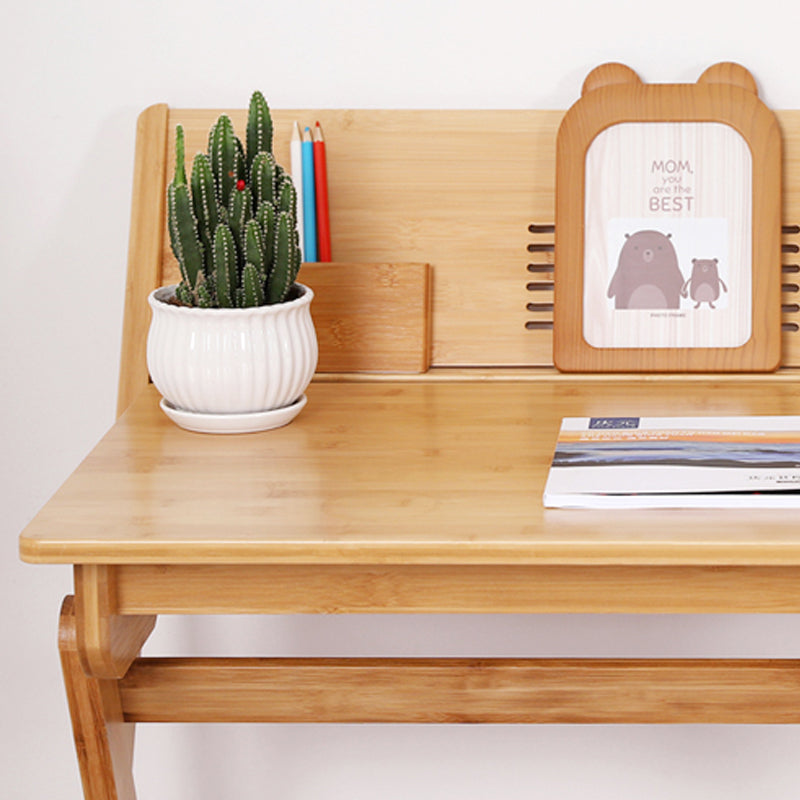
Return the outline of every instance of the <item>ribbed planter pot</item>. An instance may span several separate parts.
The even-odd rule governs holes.
[[[310,310],[313,292],[302,284],[295,284],[289,300],[279,304],[243,309],[198,309],[172,304],[175,286],[161,287],[150,294],[149,301],[153,314],[147,342],[147,364],[154,384],[163,397],[161,407],[176,423],[191,430],[221,433],[234,433],[268,429],[287,424],[305,405],[304,393],[315,371],[318,352],[317,341]]]

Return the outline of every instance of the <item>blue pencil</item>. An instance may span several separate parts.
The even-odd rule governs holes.
[[[314,161],[313,148],[313,142],[310,128],[306,126],[303,138],[302,149],[303,179],[303,199],[304,237],[303,247],[304,253],[304,260],[308,262],[317,262],[317,234]]]

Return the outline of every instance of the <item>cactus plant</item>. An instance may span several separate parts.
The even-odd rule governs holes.
[[[242,307],[279,303],[287,299],[300,267],[301,254],[297,229],[297,193],[290,176],[275,160],[272,150],[273,127],[269,107],[261,92],[255,91],[250,101],[245,149],[235,133],[230,118],[223,113],[209,131],[208,154],[199,153],[194,157],[190,178],[187,182],[184,132],[181,126],[176,127],[175,172],[167,191],[170,242],[181,271],[181,281],[174,294],[180,304],[207,308]]]

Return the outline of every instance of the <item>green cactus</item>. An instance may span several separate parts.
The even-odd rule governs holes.
[[[232,232],[227,224],[223,223],[216,228],[214,247],[214,267],[217,299],[220,307],[231,307],[235,305],[236,290],[238,283],[238,272],[236,250]]]
[[[246,226],[252,217],[253,213],[253,206],[252,193],[249,187],[245,185],[242,189],[237,189],[231,193],[228,208],[228,221],[234,235],[234,238],[241,251],[244,245],[244,235]]]
[[[262,94],[256,91],[251,98],[248,116],[246,153],[228,115],[221,115],[209,132],[208,153],[198,153],[193,161],[190,182],[186,175],[184,131],[180,125],[176,131],[176,157],[174,177],[168,188],[169,233],[172,249],[179,263],[182,280],[176,291],[176,298],[181,304],[202,307],[243,307],[284,302],[295,280],[302,260],[297,229],[297,193],[290,176],[275,160],[272,150],[273,128],[269,108]]]
[[[256,207],[260,207],[262,202],[267,201],[274,204],[277,196],[277,165],[273,155],[268,152],[261,152],[253,159],[251,171],[251,184],[253,188]]]
[[[281,185],[280,192],[277,205],[279,210],[289,212],[292,216],[296,218],[297,212],[297,191],[291,180],[284,179]]]
[[[216,184],[218,201],[222,206],[227,206],[232,191],[236,186],[239,179],[244,179],[244,165],[241,153],[241,144],[234,133],[233,125],[229,117],[222,114],[212,129],[209,150],[209,156]]]
[[[265,301],[265,295],[263,285],[257,270],[253,264],[247,263],[244,268],[242,286],[243,290],[242,307],[250,307],[264,305]]]
[[[254,218],[248,221],[245,229],[244,240],[245,259],[246,263],[252,264],[256,268],[262,284],[266,283],[267,279],[267,267],[265,258],[264,235],[259,223]]]
[[[281,211],[278,217],[273,270],[270,276],[268,298],[270,303],[280,302],[286,295],[292,283],[292,275],[294,264],[293,250],[295,243],[291,228],[291,215],[285,211]]]
[[[182,281],[193,292],[198,284],[198,277],[203,271],[205,255],[192,205],[189,187],[186,180],[184,133],[182,127],[178,126],[176,133],[176,161],[174,178],[168,187],[168,225],[172,249],[180,266]]]
[[[261,91],[255,91],[251,98],[248,115],[247,134],[247,164],[248,174],[250,173],[252,164],[257,155],[261,153],[272,153],[273,133],[273,128],[271,116],[268,105]]]
[[[191,175],[191,187],[192,203],[199,234],[206,256],[205,265],[206,275],[210,275],[213,268],[211,261],[213,257],[213,234],[219,222],[219,213],[216,198],[214,179],[209,161],[205,154],[198,153],[194,160]]]

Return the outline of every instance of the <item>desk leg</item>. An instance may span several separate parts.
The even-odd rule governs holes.
[[[117,680],[94,678],[86,675],[81,665],[78,653],[74,598],[68,595],[62,605],[59,628],[59,649],[85,800],[136,800],[132,769],[134,724],[124,722]]]

